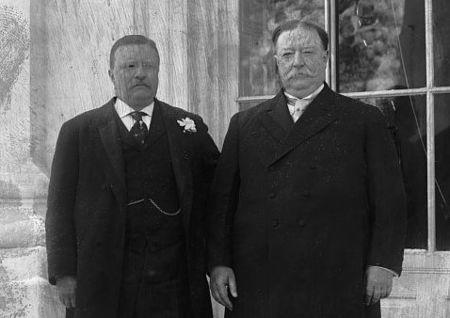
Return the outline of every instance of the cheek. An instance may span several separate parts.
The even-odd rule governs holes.
[[[292,68],[291,64],[285,63],[279,63],[278,66],[279,71],[280,75],[285,75],[290,72],[290,71]]]
[[[306,64],[311,73],[318,74],[322,73],[325,70],[326,66],[326,64],[324,68],[323,63],[324,62],[320,59],[319,59],[315,58],[317,59],[312,59],[307,62]]]

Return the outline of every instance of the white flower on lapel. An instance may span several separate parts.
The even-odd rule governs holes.
[[[195,123],[193,120],[188,117],[186,117],[186,118],[178,120],[177,119],[177,123],[181,126],[179,127],[184,127],[183,132],[184,133],[188,132],[193,133],[197,132],[196,128]]]

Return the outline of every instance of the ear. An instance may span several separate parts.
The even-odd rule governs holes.
[[[278,55],[276,54],[274,54],[273,57],[276,65],[278,66],[279,60],[280,59]]]
[[[108,71],[108,74],[112,82],[114,82],[114,75],[112,70],[110,68]]]
[[[325,63],[327,63],[329,58],[330,57],[329,52],[327,49],[324,53],[324,56],[323,56]]]

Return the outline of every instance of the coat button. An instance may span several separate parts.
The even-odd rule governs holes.
[[[299,219],[297,222],[300,227],[304,227],[306,225],[306,221],[303,219]]]
[[[310,168],[312,170],[316,170],[317,168],[317,166],[315,165],[311,165]]]
[[[307,198],[311,196],[311,195],[310,191],[306,190],[304,191],[303,191],[302,195]]]
[[[274,198],[275,198],[277,194],[275,192],[271,192],[269,195],[269,198],[273,199]]]
[[[267,169],[271,172],[272,172],[276,170],[277,169],[273,166],[271,166]]]
[[[275,229],[279,227],[279,219],[273,219],[272,222],[272,227]]]

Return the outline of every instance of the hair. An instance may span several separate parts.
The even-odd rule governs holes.
[[[142,35],[125,35],[114,43],[110,51],[110,69],[114,69],[115,57],[115,53],[119,47],[123,46],[132,45],[148,45],[156,51],[158,57],[159,59],[159,53],[155,43],[153,40],[146,37]]]
[[[275,47],[278,39],[281,34],[286,31],[291,31],[297,28],[304,28],[310,30],[315,30],[319,36],[324,50],[328,50],[328,35],[324,29],[316,24],[311,22],[306,21],[302,21],[298,19],[290,20],[283,23],[276,27],[272,34],[272,41]]]

